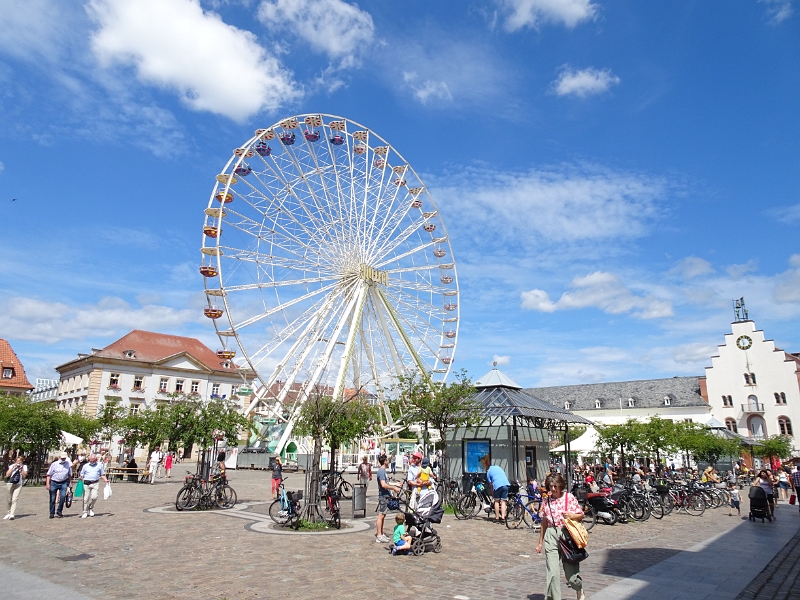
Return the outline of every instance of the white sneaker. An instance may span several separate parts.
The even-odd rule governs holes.
[[[8,514],[3,517],[3,520],[8,520],[12,518],[10,514]]]
[[[376,542],[383,543],[389,543],[390,541],[390,539],[384,534],[379,537],[376,537]]]
[[[84,514],[83,512],[80,518],[83,519],[87,518],[88,514],[84,512]]]
[[[94,517],[95,515],[94,511],[92,510],[90,510],[88,514],[89,514],[89,517]]]

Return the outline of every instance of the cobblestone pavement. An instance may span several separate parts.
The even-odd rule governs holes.
[[[378,595],[396,600],[408,599],[499,598],[541,600],[545,577],[543,558],[534,551],[538,536],[529,530],[510,530],[483,520],[458,521],[448,515],[438,528],[444,548],[440,554],[428,553],[421,557],[392,557],[384,546],[374,541],[374,482],[369,492],[368,530],[341,535],[270,535],[259,532],[257,526],[266,524],[266,504],[249,505],[241,515],[237,510],[181,513],[164,510],[173,503],[182,480],[158,480],[156,485],[117,483],[110,501],[98,500],[96,518],[80,519],[79,501],[63,519],[47,519],[47,492],[42,488],[23,488],[16,521],[0,521],[0,564],[67,587],[88,597],[119,598],[262,598],[280,593],[293,598],[366,598]],[[581,565],[587,596],[718,535],[749,524],[720,508],[699,518],[677,513],[660,521],[612,526],[597,525],[591,535],[589,559]],[[233,471],[229,476],[240,502],[269,502],[269,473],[257,471]],[[759,535],[770,536],[770,528],[797,527],[800,521],[797,510],[781,504],[778,523],[760,525]],[[286,488],[302,488],[303,475],[291,473]],[[178,465],[172,473],[180,473],[194,465]],[[760,566],[741,583],[741,590],[758,571]],[[723,555],[719,557],[720,568],[726,568]],[[151,511],[160,506],[164,512]]]
[[[741,594],[737,596],[736,600],[800,600],[800,530],[780,551],[761,573],[754,578]],[[797,512],[791,507],[792,512]]]

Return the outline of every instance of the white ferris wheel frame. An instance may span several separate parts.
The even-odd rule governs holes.
[[[289,421],[276,449],[279,453],[287,441],[301,404],[325,378],[325,390],[341,398],[351,368],[357,383],[365,370],[371,377],[389,423],[392,418],[382,400],[387,378],[415,371],[441,381],[447,379],[455,354],[460,316],[457,270],[446,228],[434,200],[413,168],[386,140],[355,121],[331,114],[304,114],[280,120],[269,128],[261,129],[234,152],[217,178],[205,211],[201,269],[213,266],[217,275],[204,277],[209,308],[222,348],[217,355],[232,358],[231,337],[262,386],[244,413],[249,414],[261,402],[276,419]],[[265,309],[238,322],[231,298],[252,290],[258,292]],[[248,351],[243,330],[266,320],[277,334],[254,352]],[[255,264],[255,283],[231,283],[240,264]],[[280,348],[286,349],[269,377],[262,378],[258,366]],[[231,228],[251,244],[250,248],[236,248],[222,238]],[[307,291],[282,301],[279,288],[289,290],[304,286]],[[279,303],[269,307],[263,290],[273,290]],[[443,298],[441,307],[419,298],[438,294]],[[218,298],[230,327],[220,328]],[[277,278],[276,273],[299,273],[303,277]],[[339,361],[332,387],[329,368]],[[271,141],[277,145],[264,156],[264,144]],[[269,256],[260,251],[262,243],[271,249]],[[306,308],[298,317],[286,312]],[[292,134],[291,142],[283,143],[280,137]],[[288,416],[283,413],[289,401],[293,404]],[[272,318],[283,317],[278,330]],[[277,381],[279,392],[268,397]],[[431,274],[439,269],[439,283]]]

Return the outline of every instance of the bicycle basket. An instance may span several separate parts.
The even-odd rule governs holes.
[[[655,488],[658,494],[665,494],[669,493],[669,486],[656,483]]]
[[[515,495],[519,493],[520,489],[520,484],[518,481],[514,481],[509,484],[509,489],[508,491],[509,495]]]

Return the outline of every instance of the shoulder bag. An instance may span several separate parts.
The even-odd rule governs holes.
[[[560,553],[563,561],[572,564],[577,564],[589,557],[585,548],[579,548],[570,535],[566,525],[559,532],[558,540]],[[550,508],[550,514],[552,518],[552,508],[548,496],[548,505]],[[565,491],[565,510],[567,503]],[[565,524],[568,519],[565,518]]]

